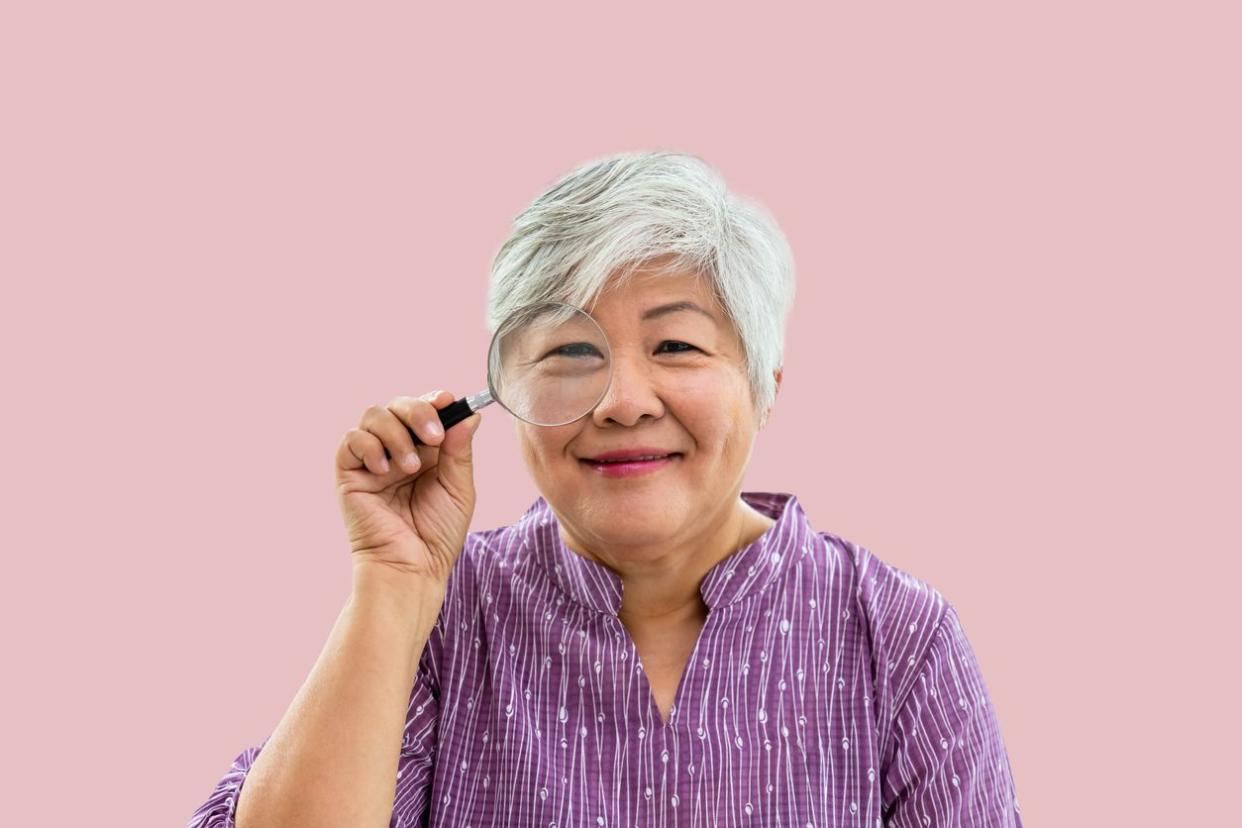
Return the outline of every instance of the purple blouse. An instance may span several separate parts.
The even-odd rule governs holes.
[[[541,496],[515,524],[468,535],[413,683],[399,761],[391,828],[406,826],[747,826],[1022,826],[1010,764],[978,663],[953,606],[935,589],[840,536],[813,530],[797,498],[789,493],[742,492],[744,501],[777,521],[760,537],[711,568],[699,586],[708,615],[677,690],[668,723],[661,720],[634,643],[618,617],[623,585],[614,572],[573,552],[560,539],[556,516]],[[244,778],[266,741],[241,753],[188,823],[193,828],[231,828]]]

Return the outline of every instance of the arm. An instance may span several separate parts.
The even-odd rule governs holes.
[[[359,579],[306,682],[261,750],[244,752],[189,825],[205,828],[278,828],[285,826],[389,826],[395,806],[408,812],[420,808],[426,792],[416,788],[429,780],[430,743],[434,740],[435,705],[432,691],[418,667],[444,599],[445,587],[429,583],[416,591],[375,580]],[[407,722],[414,705],[424,712]]]
[[[307,680],[257,756],[245,751],[212,795],[211,804],[201,807],[190,823],[193,828],[313,828],[344,825],[376,828],[417,818],[425,809],[438,729],[438,654],[443,652],[444,621],[441,612],[475,506],[471,441],[482,420],[477,412],[446,432],[437,411],[453,404],[453,395],[441,390],[420,398],[396,397],[387,404],[367,406],[358,427],[347,431],[337,449],[335,473],[337,494],[350,542],[354,588]]]
[[[1003,826],[1021,828],[1022,822],[1010,766],[995,713],[974,654],[954,609],[950,607],[945,613],[906,697],[897,709],[883,770],[884,824],[893,828],[937,826]]]

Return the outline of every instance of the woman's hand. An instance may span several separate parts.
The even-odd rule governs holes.
[[[476,503],[472,461],[472,439],[482,420],[478,411],[443,434],[437,412],[456,399],[448,391],[440,391],[418,397],[396,397],[384,406],[374,405],[364,411],[359,426],[346,432],[336,454],[336,487],[354,558],[355,583],[361,571],[401,582],[429,579],[444,586],[464,543]],[[407,426],[417,434],[421,444],[415,446]]]

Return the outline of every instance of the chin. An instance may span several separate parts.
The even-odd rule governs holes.
[[[684,501],[678,494],[654,489],[592,498],[584,507],[600,535],[624,536],[616,539],[655,540],[671,536],[686,517]]]

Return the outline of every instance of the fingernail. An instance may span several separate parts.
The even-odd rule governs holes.
[[[436,435],[440,435],[444,432],[440,423],[435,421],[433,421],[428,424],[428,431],[432,434]]]
[[[381,457],[378,463],[378,467],[382,473],[387,473],[389,470],[389,464],[387,458]]]
[[[411,452],[404,457],[404,464],[406,468],[412,471],[416,469],[420,465],[420,460],[417,453]]]

